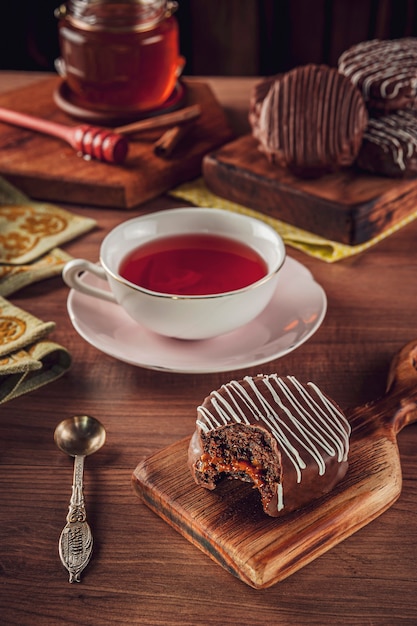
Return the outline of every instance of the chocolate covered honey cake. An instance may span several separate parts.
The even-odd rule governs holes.
[[[409,178],[417,176],[417,112],[409,110],[395,112],[376,118],[370,119],[358,157],[357,164],[362,169],[376,174],[399,178]]]
[[[196,430],[190,442],[188,456],[189,466],[196,483],[210,490],[214,489],[220,480],[226,477],[251,482],[259,491],[263,508],[268,515],[275,517],[300,508],[331,490],[345,476],[348,466],[350,426],[341,409],[312,383],[302,384],[294,376],[282,377],[272,374],[245,378],[239,381],[231,381],[209,395],[197,410]]]
[[[359,91],[350,80],[333,68],[323,65],[310,65],[298,67],[278,77],[270,87],[260,107],[257,123],[252,122],[255,137],[260,141],[260,148],[267,156],[270,161],[288,169],[299,177],[316,177],[352,164],[355,160],[359,151],[368,119],[366,105]]]
[[[338,61],[338,68],[341,73],[350,79],[352,83],[358,87],[369,109],[375,109],[385,113],[391,111],[412,107],[416,107],[417,99],[417,38],[410,37],[401,39],[385,40],[376,39],[362,42],[354,45],[342,53]]]

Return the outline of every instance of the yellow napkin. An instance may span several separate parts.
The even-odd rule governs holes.
[[[0,177],[0,295],[6,296],[28,284],[49,277],[60,274],[64,265],[71,257],[56,247],[92,229],[96,224],[95,220],[77,215],[52,204],[32,201],[5,180]]]
[[[55,322],[43,322],[29,313],[13,305],[4,298],[0,297],[0,404],[36,389],[62,376],[69,368],[71,364],[71,358],[69,352],[63,347],[47,338],[50,332],[55,329]]]
[[[172,196],[188,201],[196,206],[220,208],[252,216],[264,221],[276,229],[286,244],[302,251],[309,255],[330,263],[358,254],[373,246],[412,221],[417,218],[417,210],[396,224],[374,238],[362,244],[352,246],[329,240],[253,210],[215,195],[208,190],[202,177],[193,181],[183,184],[169,192]]]

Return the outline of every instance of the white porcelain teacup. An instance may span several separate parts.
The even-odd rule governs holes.
[[[269,303],[276,288],[279,271],[285,260],[285,247],[281,237],[274,229],[261,220],[222,209],[189,207],[159,211],[128,220],[115,227],[103,240],[100,250],[100,265],[80,258],[72,260],[64,266],[63,277],[68,286],[83,293],[119,304],[137,322],[155,333],[179,339],[206,339],[232,331],[252,321]],[[93,286],[81,277],[83,272],[89,272],[108,282],[111,291]],[[177,246],[180,241],[192,258],[188,266],[176,264]],[[134,256],[145,267],[138,282],[127,271],[136,271]],[[156,257],[160,252],[166,256],[157,257],[162,264],[155,267]],[[192,265],[201,262],[200,270]],[[216,262],[220,263],[221,270],[216,270]],[[213,287],[210,281],[221,281]],[[208,277],[201,278],[207,271]],[[253,278],[249,275],[254,270]]]

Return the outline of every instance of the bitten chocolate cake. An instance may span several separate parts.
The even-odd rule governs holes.
[[[417,38],[410,37],[392,40],[380,40],[376,39],[356,44],[341,54],[338,63],[338,70],[351,80],[361,91],[364,99],[370,109],[376,109],[385,112],[416,106],[417,92]]]
[[[191,440],[188,455],[189,466],[196,483],[210,490],[214,489],[222,477],[235,478],[253,483],[260,493],[263,510],[269,515],[275,517],[300,508],[331,490],[345,476],[348,466],[350,426],[341,409],[312,383],[302,384],[294,376],[282,377],[272,374],[245,378],[239,381],[231,381],[209,395],[197,411],[196,430]]]
[[[324,65],[307,65],[298,67],[277,78],[269,90],[261,106],[256,135],[260,142],[260,147],[266,154],[270,161],[288,169],[296,175],[302,177],[316,177],[352,164],[357,157],[368,118],[366,105],[358,89],[345,77],[335,69]]]
[[[400,178],[409,178],[417,176],[417,111],[405,110],[370,119],[367,130],[365,131],[363,143],[356,162],[360,168],[376,174]]]

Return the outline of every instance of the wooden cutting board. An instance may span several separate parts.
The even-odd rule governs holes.
[[[348,416],[353,428],[349,458],[349,469],[344,479],[331,493],[305,508],[281,518],[272,518],[263,513],[258,492],[240,481],[224,481],[212,492],[195,485],[187,466],[188,439],[177,442],[140,463],[133,473],[133,485],[138,496],[155,512],[191,542],[231,573],[254,588],[266,588],[284,579],[331,548],[380,515],[400,496],[402,481],[401,468],[396,436],[403,427],[417,420],[417,340],[404,347],[393,361],[388,380],[388,392],[381,399],[350,411]]]
[[[153,144],[166,129],[160,129],[139,134],[131,138],[128,158],[123,165],[112,165],[93,160],[89,161],[79,157],[71,146],[61,140],[0,122],[0,174],[32,198],[48,201],[58,201],[124,209],[130,209],[184,182],[200,175],[203,155],[230,140],[232,136],[224,113],[208,85],[202,82],[184,80],[185,92],[185,105],[200,104],[202,113],[169,159],[162,159],[153,154]],[[53,93],[60,87],[61,79],[54,77],[0,96],[0,106],[56,122],[74,126],[83,123],[72,118],[56,106]]]
[[[417,210],[417,180],[398,180],[386,177],[369,175],[354,168],[347,168],[339,172],[312,180],[303,180],[292,175],[285,169],[270,164],[265,156],[258,148],[258,143],[250,134],[232,141],[206,156],[203,161],[203,175],[208,188],[219,196],[251,208],[328,239],[350,245],[356,245],[372,239]]]

